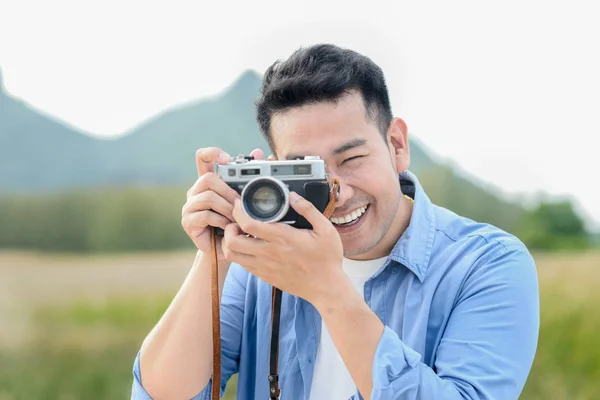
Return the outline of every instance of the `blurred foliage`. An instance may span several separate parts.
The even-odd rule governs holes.
[[[31,344],[19,350],[0,349],[0,399],[23,399],[57,400],[78,399],[97,400],[130,398],[133,362],[143,339],[164,312],[173,297],[173,293],[158,293],[153,297],[110,297],[105,301],[76,302],[62,306],[41,304],[35,312],[33,329],[37,334]],[[541,298],[541,331],[534,365],[521,398],[525,400],[590,400],[600,398],[600,347],[596,345],[600,316],[596,311],[600,296],[596,286],[600,280],[598,271],[588,276],[600,261],[600,253],[593,256],[568,255],[569,261],[555,260],[555,256],[538,258]],[[236,381],[235,377],[228,383],[226,400],[235,399]]]
[[[98,190],[75,190],[49,194],[16,194],[0,196],[0,248],[29,249],[48,251],[72,252],[156,251],[190,247],[191,243],[181,226],[181,211],[186,199],[187,187],[129,187]],[[588,247],[590,242],[582,220],[576,213],[569,202],[543,203],[531,211],[511,204],[488,191],[481,190],[468,181],[457,176],[450,168],[423,169],[419,179],[433,202],[474,220],[493,224],[516,235],[532,249],[579,249]]]
[[[129,399],[131,391],[133,362],[143,339],[167,308],[172,296],[159,294],[152,298],[113,298],[101,303],[89,302],[76,302],[67,306],[41,306],[37,309],[34,329],[37,334],[27,350],[14,351],[0,348],[0,399],[23,400],[80,400]],[[234,378],[228,386],[226,399],[234,399],[235,383]]]
[[[73,191],[40,195],[16,195],[0,197],[0,248],[29,249],[64,252],[93,252],[148,251],[178,248],[189,246],[190,242],[181,226],[181,210],[186,198],[186,190],[180,189],[127,188],[123,189],[96,191]]]
[[[555,249],[582,249],[591,246],[591,239],[585,228],[584,221],[578,216],[573,207],[572,203],[565,201],[557,201],[555,202],[542,202],[530,212],[526,214],[520,222],[518,229],[521,239],[532,248],[548,250]]]

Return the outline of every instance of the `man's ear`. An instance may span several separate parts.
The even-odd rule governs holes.
[[[391,157],[393,161],[397,173],[400,173],[409,169],[410,161],[410,151],[408,137],[408,130],[407,125],[403,119],[399,118],[393,118],[387,131],[387,142]]]

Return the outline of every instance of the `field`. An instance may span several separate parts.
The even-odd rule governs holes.
[[[132,362],[143,338],[160,316],[183,280],[194,257],[194,252],[183,252],[93,256],[51,255],[39,253],[0,252],[0,400],[15,400],[128,399],[130,395]],[[600,398],[600,312],[600,251],[576,254],[537,254],[542,306],[542,324],[536,361],[521,399],[583,400]],[[234,379],[228,387],[228,399],[233,399]]]

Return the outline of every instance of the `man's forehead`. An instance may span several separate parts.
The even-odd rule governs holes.
[[[373,131],[378,131],[378,127],[367,115],[360,96],[347,95],[334,102],[322,102],[304,105],[276,113],[272,117],[270,126],[271,136],[279,159],[292,159],[297,156],[314,155],[324,157],[341,153],[340,147],[349,148],[355,147],[359,144],[357,140],[362,139],[361,145],[365,143],[365,139],[370,139]]]
[[[306,156],[312,156],[317,155],[323,158],[339,155],[358,147],[364,146],[368,143],[366,139],[357,137],[358,138],[351,138],[329,146],[326,149],[321,142],[316,144],[316,146],[311,146],[306,144],[300,145],[295,148],[286,149],[282,149],[281,157],[284,159],[291,160],[305,157]]]

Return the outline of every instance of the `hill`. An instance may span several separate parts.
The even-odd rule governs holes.
[[[205,146],[218,146],[233,154],[247,153],[257,147],[267,150],[268,146],[260,134],[254,115],[254,103],[259,91],[261,78],[255,71],[245,71],[232,85],[217,96],[192,102],[163,112],[140,125],[127,134],[115,139],[101,139],[87,135],[13,97],[4,90],[0,73],[0,191],[6,193],[57,192],[76,189],[128,186],[188,186],[195,178],[194,149]],[[521,206],[508,202],[499,195],[458,174],[451,167],[435,162],[420,142],[411,139],[411,170],[417,174],[435,202],[474,219],[493,223],[510,231],[524,210]]]

